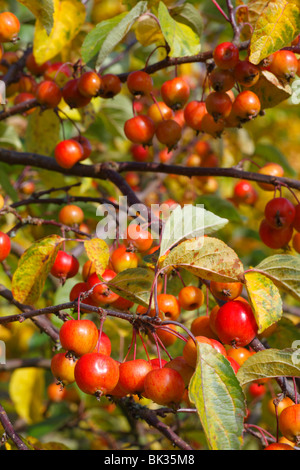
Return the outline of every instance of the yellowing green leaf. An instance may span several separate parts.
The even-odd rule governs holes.
[[[43,403],[45,382],[43,370],[34,368],[24,368],[15,370],[12,374],[9,385],[9,394],[19,416],[25,420],[29,424],[37,423],[43,419]]]
[[[232,282],[244,280],[244,271],[243,266],[236,253],[222,241],[218,239],[209,237],[200,237],[191,240],[187,240],[181,243],[170,252],[161,262],[160,268],[167,268],[171,266],[176,267],[181,267],[189,271],[200,278],[220,282]]]
[[[37,109],[34,113],[29,116],[26,134],[26,151],[43,155],[48,156],[52,155],[53,150],[60,139],[60,122],[58,117],[53,110],[47,110],[41,113],[41,109]]]
[[[37,242],[32,244],[23,254],[20,259],[12,280],[12,292],[15,299],[19,302],[24,304],[33,305],[39,298],[41,294],[47,277],[55,260],[58,251],[64,239],[57,235],[52,235],[42,239]]]
[[[245,274],[246,283],[246,287],[251,305],[255,316],[258,327],[258,333],[260,333],[281,319],[282,315],[282,300],[278,289],[270,279],[260,273],[254,272],[249,272]]]
[[[158,11],[158,17],[163,35],[170,48],[169,57],[180,57],[193,55],[199,53],[201,49],[199,36],[191,27],[183,23],[174,20],[170,14],[166,5],[160,1]]]
[[[30,10],[36,18],[36,19],[40,21],[47,33],[49,35],[53,26],[54,5],[53,0],[17,0],[22,4]]]
[[[283,290],[298,300],[300,300],[300,257],[298,256],[279,254],[267,258],[260,263],[255,269],[261,272],[266,276],[270,278],[278,288]]]
[[[117,293],[122,297],[128,300],[141,305],[145,306],[149,306],[149,300],[150,294],[154,279],[154,273],[151,269],[145,268],[134,268],[125,270],[120,273],[109,282],[107,284],[113,292]]]
[[[256,94],[260,100],[262,109],[266,109],[275,107],[283,101],[287,100],[292,95],[292,91],[291,87],[288,83],[284,83],[279,80],[274,74],[268,71],[262,71],[260,78],[254,87],[249,89]]]
[[[255,380],[266,378],[272,378],[284,376],[289,377],[300,377],[300,358],[299,349],[287,349],[283,350],[271,349],[266,349],[255,354],[247,359],[247,360],[240,368],[237,373],[237,377],[241,385],[243,386]]]
[[[104,240],[96,238],[94,239],[88,240],[84,242],[84,246],[87,254],[90,261],[92,261],[95,266],[97,275],[101,277],[108,264],[109,260],[109,250],[108,246]]]
[[[65,49],[80,31],[83,24],[84,24],[86,13],[85,7],[80,0],[54,0],[54,24],[49,37],[47,34],[41,21],[37,19],[34,40],[33,50],[35,58],[38,64],[42,64],[46,61],[51,59],[59,54],[64,49]]]
[[[252,63],[257,64],[262,60],[283,47],[288,45],[300,31],[300,10],[295,4],[287,2],[286,0],[272,0],[266,3],[266,4],[257,20],[251,40],[250,49],[250,57],[249,59]]]
[[[245,398],[243,392],[234,372],[228,360],[209,345],[198,343],[198,360],[196,369],[189,386],[189,398],[196,406],[198,414],[206,436],[210,450],[240,450],[242,442],[243,425],[243,421],[245,414]]]
[[[164,44],[164,37],[162,33],[159,25],[157,21],[153,17],[149,16],[143,16],[137,23],[135,30],[136,39],[142,44],[142,46],[146,47],[154,43],[159,44]]]

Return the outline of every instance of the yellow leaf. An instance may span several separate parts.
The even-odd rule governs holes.
[[[42,64],[46,61],[51,59],[60,53],[74,38],[80,31],[85,20],[86,12],[84,5],[82,4],[80,0],[54,0],[54,24],[49,37],[40,20],[37,20],[36,25],[33,49],[35,58],[38,64]]]
[[[143,16],[138,22],[135,30],[136,38],[142,46],[146,47],[154,43],[159,44],[159,43],[164,44],[164,37],[158,24],[153,17],[147,16]]]
[[[246,287],[248,294],[250,303],[252,307],[259,330],[258,333],[260,333],[281,319],[282,315],[282,300],[278,289],[272,281],[261,273],[255,272],[249,272],[245,274],[246,283]]]
[[[29,424],[40,422],[43,418],[43,399],[45,383],[44,370],[33,368],[16,369],[12,374],[9,385],[9,394],[19,416],[25,420]]]
[[[53,110],[45,110],[42,114],[39,108],[34,113],[29,116],[26,134],[26,152],[35,153],[47,156],[51,155],[56,145],[60,139],[60,120]]]
[[[251,41],[250,48],[250,56],[249,60],[254,64],[259,64],[262,60],[283,47],[289,45],[300,31],[300,9],[293,3],[289,3],[285,0],[270,0],[262,10],[257,20]]]
[[[101,277],[108,264],[109,260],[109,250],[108,246],[104,240],[96,238],[92,239],[84,242],[84,246],[89,259],[89,260],[93,262],[95,266],[97,275]]]

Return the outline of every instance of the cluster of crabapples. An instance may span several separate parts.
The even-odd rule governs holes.
[[[300,253],[300,204],[298,199],[293,195],[296,199],[294,204],[288,198],[280,196],[281,197],[274,197],[268,201],[264,209],[264,217],[260,224],[259,230],[259,234],[262,241],[266,246],[272,249],[282,249],[288,246],[291,241],[296,252]],[[254,205],[258,198],[258,193],[250,182],[245,180],[241,180],[235,185],[234,190],[233,201],[237,204],[243,204]],[[275,179],[284,176],[284,170],[281,165],[273,162],[265,165],[259,169],[258,173],[269,176]],[[274,185],[266,183],[258,183],[261,189],[268,192],[274,192]]]
[[[185,336],[178,332],[182,311],[197,311],[204,303],[205,297],[201,288],[193,285],[183,286],[177,296],[162,292],[162,286],[158,286],[157,308],[148,308],[134,303],[121,297],[113,291],[113,287],[106,284],[122,271],[138,266],[140,254],[149,254],[156,250],[150,232],[133,225],[128,228],[126,242],[111,249],[109,262],[101,277],[97,275],[95,267],[91,261],[85,262],[82,269],[82,281],[74,285],[70,292],[70,300],[78,305],[78,319],[70,319],[64,322],[60,330],[60,343],[63,350],[52,357],[51,370],[58,383],[64,386],[74,383],[85,393],[99,397],[103,395],[118,398],[128,395],[137,395],[145,397],[160,405],[179,405],[181,401],[187,400],[187,390],[197,362],[197,342],[208,344],[229,360],[235,374],[243,361],[255,352],[246,348],[257,334],[257,325],[250,304],[242,297],[243,283],[232,283],[210,282],[210,294],[219,302],[225,304],[220,307],[216,305],[209,315],[195,317],[191,325],[190,333]],[[111,357],[111,342],[101,326],[98,330],[95,319],[80,319],[80,313],[89,313],[84,309],[84,305],[129,312],[133,310],[138,318],[150,322],[153,328],[137,331],[147,354],[147,359],[137,358],[135,351],[133,359],[128,360],[128,353],[122,363]],[[79,262],[61,250],[58,254],[51,272],[56,277],[65,279],[74,276],[78,272]],[[179,340],[183,342],[182,355],[172,358],[167,349]],[[60,268],[66,257],[70,257],[67,270]],[[146,345],[147,340],[152,347],[149,355]],[[161,352],[168,355],[168,361],[161,357]],[[149,358],[155,348],[155,357]]]

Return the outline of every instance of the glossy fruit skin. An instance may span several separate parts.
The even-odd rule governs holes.
[[[276,229],[283,229],[288,227],[293,224],[296,214],[296,210],[294,205],[287,199],[283,197],[278,197],[280,198],[275,198],[268,202],[265,208],[265,217],[268,222],[270,226]]]
[[[86,72],[79,78],[78,83],[78,89],[80,93],[84,96],[88,98],[92,98],[96,96],[99,92],[101,85],[101,79],[99,75],[95,72],[91,71],[87,71],[89,72]]]
[[[143,71],[134,71],[129,74],[127,80],[127,85],[129,92],[135,96],[143,96],[147,95],[151,93],[153,89],[153,81],[150,75],[147,73]]]
[[[191,379],[191,378],[194,373],[194,368],[189,365],[188,365],[183,356],[178,356],[173,359],[167,362],[166,363],[163,367],[166,368],[170,368],[175,370],[180,373],[181,376],[187,388],[189,384]]]
[[[112,291],[109,288],[106,284],[102,284],[99,278],[95,272],[88,278],[87,282],[90,289],[94,288],[91,296],[92,300],[98,305],[102,305],[111,304],[115,302],[119,298],[118,294],[116,294]],[[116,275],[115,271],[108,269],[106,269],[102,275],[103,280],[107,282],[111,281]]]
[[[213,117],[213,116],[208,113],[206,113],[203,117],[201,124],[201,131],[208,134],[213,137],[216,138],[220,138],[225,128],[225,123],[226,122],[221,119],[219,119],[216,123],[215,121]]]
[[[46,80],[50,80],[54,82],[61,88],[72,78],[72,74],[73,70],[72,69],[67,63],[59,62],[53,62],[55,63],[50,63],[49,65],[44,72],[44,79]]]
[[[228,358],[230,357],[236,361],[239,366],[242,366],[245,361],[250,357],[252,356],[252,354],[248,349],[241,347],[237,348],[231,348],[227,349],[227,354]]]
[[[79,267],[79,263],[77,259],[72,255],[70,255],[64,251],[60,250],[57,254],[55,261],[51,269],[51,274],[55,277],[62,279],[68,279],[74,277],[78,273]]]
[[[175,111],[183,108],[187,102],[189,98],[190,94],[190,88],[186,81],[180,77],[175,78],[167,81],[162,85],[161,90],[161,95],[163,100],[171,109]]]
[[[257,202],[258,198],[258,194],[254,187],[253,187],[251,183],[246,180],[241,180],[235,185],[234,190],[234,194],[233,192],[234,199],[237,203],[249,205],[253,205]]]
[[[294,405],[294,403],[289,397],[285,397],[278,403],[277,408],[277,413],[279,417],[280,415],[285,408],[289,407]],[[276,416],[276,410],[275,405],[273,399],[270,399],[268,403],[268,409],[272,415]]]
[[[101,334],[101,338],[99,341],[99,337],[96,346],[93,352],[108,356],[110,356],[112,348],[110,339],[102,330]],[[100,332],[99,330],[99,334],[100,336]]]
[[[180,305],[184,310],[191,311],[199,308],[203,305],[204,301],[204,295],[201,289],[198,288],[194,286],[187,286],[183,288],[179,292],[178,296],[178,300]]]
[[[78,87],[78,83],[79,79],[72,79],[67,82],[64,86],[62,90],[62,94],[65,101],[71,109],[76,108],[81,108],[86,106],[90,103],[91,99],[91,98],[82,95],[79,90]]]
[[[20,23],[18,19],[13,13],[9,12],[4,12],[0,14],[0,41],[1,43],[10,42],[15,42],[18,38],[18,34],[20,30]]]
[[[252,383],[249,387],[249,394],[250,394],[252,398],[258,398],[263,397],[266,393],[266,388],[264,385],[255,383]]]
[[[170,347],[171,346],[177,341],[177,337],[176,335],[177,329],[175,325],[172,324],[168,325],[168,329],[172,331],[166,331],[161,328],[157,327],[156,329],[156,333],[158,337],[166,348]],[[151,336],[151,340],[153,343],[153,339]]]
[[[151,363],[143,359],[137,359],[129,361],[123,362],[120,366],[119,372],[120,374],[119,381],[122,388],[128,393],[133,394],[142,393],[144,390],[144,384],[145,378],[150,371],[152,371],[152,367]]]
[[[126,299],[119,296],[117,300],[114,302],[113,303],[113,307],[117,309],[118,310],[126,311],[133,307],[134,303]]]
[[[75,381],[78,386],[84,393],[98,396],[104,394],[108,394],[117,386],[119,378],[119,367],[116,361],[109,356],[97,353],[89,353],[84,355],[77,361],[75,369]]]
[[[260,174],[271,176],[275,179],[278,177],[283,177],[284,175],[284,171],[282,167],[278,164],[274,163],[269,163],[265,165],[257,172]],[[259,182],[258,184],[260,188],[266,191],[274,191],[274,184],[262,183]]]
[[[191,127],[194,131],[200,132],[201,130],[202,122],[203,118],[207,112],[206,105],[204,101],[199,101],[195,100],[190,102],[185,106],[184,111],[184,118],[187,126]]]
[[[216,332],[222,343],[230,345],[233,344],[238,347],[242,347],[248,345],[256,336],[258,329],[253,312],[250,306],[240,301],[229,301],[219,309],[216,315],[215,324]]]
[[[183,353],[182,354],[185,360],[190,366],[194,368],[196,367],[197,359],[197,348],[193,338],[189,338],[185,345],[183,349]],[[204,343],[208,344],[212,347],[212,343],[210,339],[203,336],[198,336],[194,338],[200,343]]]
[[[182,129],[180,125],[172,119],[168,120],[163,120],[157,125],[155,134],[157,139],[161,144],[166,145],[169,151],[175,148],[181,138],[182,134]]]
[[[2,232],[0,232],[0,262],[4,261],[8,256],[10,254],[11,248],[11,242],[10,238],[6,233]]]
[[[168,362],[165,360],[161,358],[160,357],[160,361],[159,358],[154,358],[150,360],[151,366],[152,364],[152,369],[158,369],[165,366]]]
[[[59,104],[62,98],[62,93],[59,87],[54,82],[50,81],[44,81],[39,84],[39,85],[36,92],[37,101],[43,106],[47,108],[56,108]]]
[[[74,140],[70,139],[66,140],[60,142],[55,148],[55,159],[59,166],[66,169],[70,169],[78,162],[83,158],[84,152],[82,146]]]
[[[267,246],[272,249],[280,249],[286,246],[292,239],[293,233],[293,229],[290,225],[286,228],[280,229],[275,229],[269,225],[266,219],[263,219],[260,225],[259,232],[260,237],[263,243]]]
[[[213,281],[211,281],[210,286],[210,290],[211,292],[217,299],[222,300],[227,302],[228,301],[233,300],[240,296],[242,292],[243,288],[243,284],[238,282],[230,283],[224,283]]]
[[[131,155],[132,153],[133,160],[139,162],[143,162],[148,161],[148,160],[150,156],[149,148],[146,148],[139,144],[133,144],[130,149]]]
[[[294,250],[298,253],[300,253],[300,233],[298,233],[294,235],[293,240],[293,246]]]
[[[240,367],[240,366],[232,357],[228,356],[227,355],[227,359],[230,363],[235,373],[235,375],[238,371]]]
[[[298,61],[296,55],[291,51],[282,50],[276,52],[273,57],[273,59],[269,67],[270,71],[280,78],[289,81],[294,78],[297,73],[298,67]]]
[[[194,336],[204,336],[210,339],[214,339],[218,340],[218,338],[215,332],[211,329],[210,322],[210,317],[208,316],[199,316],[201,317],[196,317],[193,321],[191,325],[191,331]]]
[[[171,108],[169,108],[163,101],[159,101],[161,102],[154,103],[149,107],[147,112],[147,116],[151,118],[156,125],[165,119],[168,120],[173,118],[174,114]]]
[[[128,227],[126,235],[127,237],[125,241],[126,245],[127,246],[131,244],[140,252],[142,252],[142,253],[147,251],[151,248],[153,243],[153,239],[151,233],[147,230],[143,230],[140,225],[131,223]]]
[[[221,92],[225,93],[224,92],[228,91],[234,87],[236,79],[231,70],[223,70],[219,68],[215,68],[211,73],[209,76],[209,81],[214,91]]]
[[[157,300],[159,311],[163,312],[164,316],[169,319],[173,321],[175,321],[179,318],[181,311],[180,305],[179,302],[175,296],[168,294],[160,294],[157,296]]]
[[[113,267],[113,268],[117,274],[127,269],[132,269],[137,267],[138,265],[138,258],[136,254],[128,249],[125,245],[120,245],[111,255],[110,259]]]
[[[283,410],[280,415],[279,420],[279,428],[284,437],[291,441],[296,443],[298,445],[300,441],[300,405],[296,404],[288,407]]]
[[[264,448],[264,450],[274,451],[287,450],[296,450],[293,447],[287,444],[281,443],[273,443]]]
[[[248,88],[253,86],[256,84],[260,77],[260,71],[259,67],[253,64],[246,60],[242,61],[239,61],[235,68],[234,69],[234,76],[238,83],[243,86]]]
[[[35,96],[31,93],[26,93],[24,92],[17,95],[14,100],[14,105],[22,104],[35,99]],[[26,116],[31,114],[34,113],[37,108],[36,107],[34,108],[29,109],[23,113]]]
[[[85,318],[84,320],[69,320],[64,323],[60,329],[59,335],[62,348],[78,357],[82,356],[93,351],[96,346],[98,339],[99,335],[98,330],[94,322]]]
[[[211,92],[207,97],[205,102],[206,104],[207,113],[211,114],[216,122],[220,119],[223,118],[223,119],[229,116],[231,112],[232,108],[232,102],[230,98],[227,93],[219,92]]]
[[[58,403],[65,400],[67,396],[67,392],[66,388],[62,388],[56,383],[51,383],[47,388],[47,393],[48,399],[52,402]]]
[[[89,260],[84,263],[82,270],[82,279],[83,279],[85,283],[91,275],[96,272],[96,268],[93,262]]]
[[[300,232],[300,204],[298,204],[295,208],[295,218],[293,224],[294,229],[298,232]]]
[[[49,61],[45,62],[44,64],[38,65],[35,60],[33,53],[31,53],[27,56],[26,61],[26,66],[29,71],[32,75],[39,76],[43,75],[44,73],[50,65],[52,63]]]
[[[82,209],[78,206],[71,204],[65,206],[60,210],[59,215],[59,220],[62,224],[66,225],[71,226],[75,224],[79,225],[83,222],[84,218],[84,213]]]
[[[259,99],[256,94],[249,90],[245,90],[240,93],[236,98],[232,106],[232,110],[241,122],[245,122],[256,117],[259,113],[261,109],[261,104]]]
[[[237,47],[233,43],[229,42],[223,42],[214,49],[213,56],[216,66],[220,68],[225,70],[232,69],[236,66],[239,60],[239,51]]]
[[[78,299],[79,299],[79,295],[83,294],[89,291],[89,287],[87,283],[85,282],[80,282],[76,284],[75,284],[71,290],[69,296],[70,301],[72,302]],[[90,295],[87,297],[82,297],[81,295],[81,299],[80,299],[83,304],[92,306],[96,306],[96,304],[93,300]],[[80,306],[82,313],[86,313],[86,310],[81,307]]]
[[[76,362],[73,358],[66,357],[66,352],[62,352],[54,355],[51,361],[51,371],[54,377],[63,385],[67,385],[73,383],[75,379],[74,373]]]
[[[156,130],[154,122],[148,116],[140,115],[132,118],[126,121],[124,125],[124,131],[126,136],[131,142],[144,145],[151,145],[152,140]]]
[[[163,367],[165,368],[150,371],[146,376],[144,385],[145,391],[145,396],[150,399],[154,402],[160,405],[168,405],[172,403],[179,403],[181,400],[185,390],[185,384],[179,372],[174,369]]]
[[[82,146],[83,150],[83,155],[80,161],[82,161],[90,157],[90,156],[92,152],[92,146],[89,140],[85,137],[81,135],[79,136],[74,137],[70,140],[73,140],[77,142]]]
[[[101,84],[99,92],[99,96],[104,99],[108,99],[112,98],[118,94],[119,94],[122,88],[122,84],[118,76],[117,76],[113,74],[107,74],[102,76],[101,77]]]

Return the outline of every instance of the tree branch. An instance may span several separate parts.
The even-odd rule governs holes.
[[[6,434],[14,443],[19,450],[29,450],[29,449],[24,443],[20,437],[15,431],[12,424],[5,411],[2,405],[0,403],[0,421],[4,429]]]

